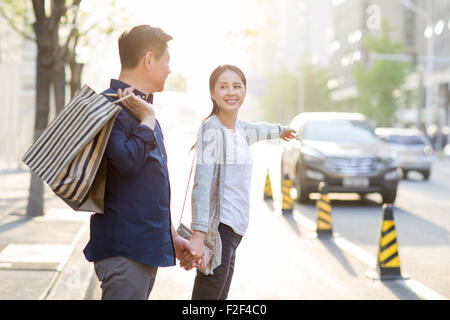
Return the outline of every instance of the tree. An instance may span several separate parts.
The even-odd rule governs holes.
[[[0,14],[8,21],[12,28],[22,35],[26,39],[34,41],[37,47],[37,51],[36,96],[35,100],[36,106],[34,132],[33,140],[36,140],[47,126],[49,121],[50,101],[50,90],[52,85],[54,86],[57,100],[61,99],[59,95],[63,94],[64,83],[61,76],[64,71],[64,66],[68,56],[68,45],[74,34],[74,27],[65,39],[61,39],[59,34],[61,18],[66,16],[68,6],[79,6],[81,0],[75,0],[68,2],[61,0],[54,0],[50,2],[43,0],[32,0],[31,2],[35,20],[32,24],[29,13],[29,2],[22,1],[2,0],[0,8]],[[44,211],[43,190],[43,181],[32,172],[30,183],[29,196],[27,210],[27,215],[32,216],[42,215]],[[12,12],[12,16],[6,15],[8,9]],[[32,28],[33,33],[29,32]]]
[[[261,104],[263,108],[264,118],[271,121],[281,122],[285,122],[291,119],[296,113],[298,101],[298,75],[293,74],[283,70],[281,72],[268,74],[265,78],[265,93],[261,98]]]
[[[69,45],[69,50],[67,64],[70,70],[70,80],[69,84],[72,98],[81,87],[82,71],[84,66],[83,61],[79,61],[79,48],[90,48],[95,46],[101,41],[103,37],[108,37],[116,31],[125,29],[135,17],[135,13],[130,9],[128,4],[123,2],[119,5],[116,0],[92,0],[90,1],[84,1],[85,8],[81,7],[76,12],[76,28],[72,40]],[[103,10],[95,10],[94,6],[98,7],[101,6]]]
[[[188,80],[186,76],[180,74],[169,77],[166,81],[165,86],[165,90],[169,90],[181,92],[186,92],[188,85]]]
[[[34,141],[46,127],[49,121],[50,101],[50,89],[53,85],[56,115],[65,107],[66,75],[66,65],[70,67],[70,85],[72,98],[81,87],[81,75],[83,64],[77,61],[77,49],[80,43],[86,47],[92,46],[94,41],[99,41],[102,35],[110,35],[113,31],[126,25],[132,17],[132,13],[125,7],[117,8],[115,0],[105,0],[100,4],[109,10],[98,11],[94,10],[88,10],[84,13],[80,8],[81,0],[34,0],[28,1],[0,0],[0,14],[16,32],[25,39],[35,42],[37,47],[36,110],[35,120]],[[27,212],[29,216],[43,215],[43,182],[32,173],[30,184],[30,188]],[[96,0],[95,6],[100,3]],[[93,11],[96,15],[90,15]]]
[[[299,74],[294,74],[283,70],[277,73],[268,74],[265,78],[266,82],[266,90],[261,102],[265,113],[265,117],[272,121],[280,121],[284,122],[289,121],[298,114],[299,94]],[[330,70],[308,62],[304,62],[303,65],[304,101],[304,111],[329,111],[334,110],[334,105],[331,101],[331,95],[333,89],[328,88],[328,82],[333,78]]]
[[[387,126],[392,125],[394,116],[399,104],[400,91],[406,77],[411,71],[411,63],[394,61],[374,60],[368,66],[363,62],[355,62],[352,72],[358,92],[359,97],[357,98],[356,111],[363,113],[368,117],[377,122],[377,125]],[[387,21],[382,20],[381,36],[373,36],[363,37],[363,44],[369,52],[396,54],[404,53],[407,49],[402,41],[393,41],[390,36],[390,27]]]
[[[65,1],[52,1],[50,13],[46,13],[45,0],[32,0],[34,13],[36,20],[33,24],[37,47],[37,67],[36,90],[36,112],[34,136],[35,141],[47,126],[49,121],[50,99],[50,89],[52,82],[55,86],[55,92],[63,92],[59,86],[62,79],[61,74],[64,70],[64,66],[68,53],[68,46],[75,29],[72,30],[61,46],[59,39],[59,28],[61,17],[65,15],[67,9],[67,5]],[[44,211],[43,194],[43,183],[41,179],[34,174],[31,175],[30,188],[27,210],[27,215],[32,216],[42,215]],[[73,0],[71,5],[78,6],[81,0]]]
[[[331,94],[334,89],[330,89],[328,85],[329,81],[333,78],[331,72],[328,68],[323,68],[316,64],[308,63],[304,63],[303,69],[304,79],[304,112],[331,111],[337,111],[335,106],[331,100]]]

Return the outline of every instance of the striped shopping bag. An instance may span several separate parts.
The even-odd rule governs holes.
[[[51,189],[73,209],[81,211],[89,211],[101,213],[104,211],[104,196],[106,172],[106,161],[103,156],[116,116],[121,110],[120,106],[109,101],[105,96],[98,94],[85,84],[62,111],[48,126],[32,145],[22,158],[23,162],[40,178],[49,185]],[[116,103],[128,97],[116,101]]]

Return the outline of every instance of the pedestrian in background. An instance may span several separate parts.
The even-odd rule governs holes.
[[[192,299],[209,299],[214,300],[227,298],[233,274],[237,248],[247,229],[249,218],[249,209],[252,163],[252,156],[249,148],[251,144],[264,139],[280,139],[289,140],[294,138],[294,130],[277,124],[261,123],[249,123],[238,119],[238,112],[244,101],[246,94],[246,77],[238,67],[231,65],[221,65],[212,72],[209,82],[210,95],[214,106],[211,113],[203,122],[197,138],[196,147],[197,162],[192,193],[192,221],[191,228],[193,232],[191,244],[199,259],[196,263],[206,265],[205,273],[197,271],[192,294]],[[215,250],[210,260],[206,262],[203,244],[205,240],[213,244]]]

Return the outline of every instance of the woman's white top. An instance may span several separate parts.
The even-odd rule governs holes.
[[[238,234],[242,236],[244,235],[249,223],[249,206],[252,168],[253,160],[249,145],[244,134],[237,126],[235,130],[227,129],[226,144],[226,167],[225,172],[224,195],[220,219],[221,222],[229,226]]]

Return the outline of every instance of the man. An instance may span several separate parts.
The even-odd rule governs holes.
[[[102,299],[148,299],[155,280],[157,268],[175,265],[175,256],[185,265],[197,259],[195,254],[187,241],[179,237],[171,224],[170,201],[170,187],[166,154],[162,132],[151,105],[154,92],[162,91],[167,77],[170,72],[169,63],[170,57],[167,44],[173,38],[161,29],[142,24],[123,33],[118,41],[121,64],[120,78],[111,80],[110,88],[104,92],[111,101],[117,100],[110,94],[117,94],[118,98],[133,93],[135,94],[122,102],[123,109],[116,118],[105,153],[107,161],[107,173],[104,206],[104,214],[94,214],[91,218],[90,239],[84,251],[87,260],[93,262],[98,279],[102,282]],[[141,103],[143,99],[149,103]]]

